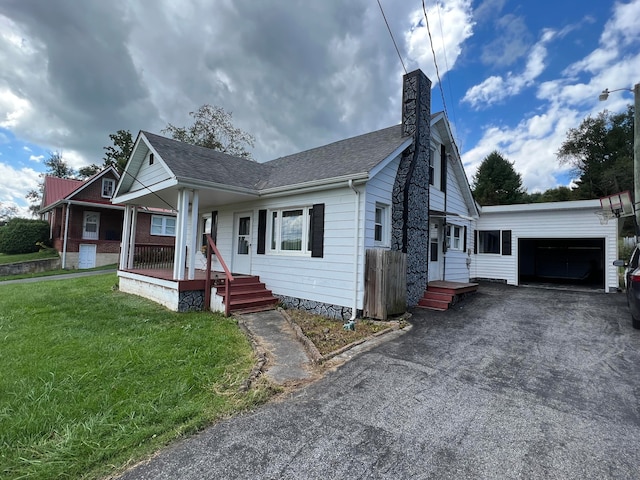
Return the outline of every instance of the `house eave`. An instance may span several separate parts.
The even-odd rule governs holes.
[[[117,204],[135,203],[132,201],[150,194],[154,194],[163,190],[176,186],[178,182],[176,178],[171,178],[152,185],[144,186],[138,190],[132,191],[116,196],[112,197],[112,203]]]
[[[347,186],[350,180],[357,184],[365,183],[369,178],[368,171],[355,174],[342,176],[290,185],[260,190],[260,197],[265,198],[303,192],[311,192],[331,188]]]

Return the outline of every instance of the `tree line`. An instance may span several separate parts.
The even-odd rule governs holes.
[[[472,180],[472,191],[477,202],[482,206],[592,199],[599,198],[626,190],[633,191],[634,186],[633,163],[633,134],[634,108],[630,104],[625,112],[616,114],[605,111],[594,117],[589,116],[576,128],[569,129],[565,140],[556,153],[559,163],[571,166],[571,172],[577,179],[572,187],[560,186],[541,192],[528,193],[523,186],[521,175],[515,170],[514,165],[498,151],[494,151],[484,158]]]

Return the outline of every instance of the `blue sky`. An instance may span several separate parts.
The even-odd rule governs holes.
[[[221,106],[233,114],[234,124],[256,136],[255,159],[263,161],[399,123],[402,66],[390,38],[376,0],[311,2],[303,1],[202,0],[198,2],[119,0],[108,2],[100,0],[3,0],[0,4],[0,205],[14,205],[26,214],[25,193],[38,185],[43,159],[58,150],[72,167],[102,162],[103,148],[109,144],[108,135],[119,129],[161,131],[167,124],[188,125],[189,113],[205,103]],[[436,58],[435,64],[421,0],[380,0],[408,71],[420,68],[433,80],[432,111],[443,110],[442,96],[470,180],[482,159],[493,150],[500,150],[515,166],[530,193],[571,183],[571,172],[554,157],[569,128],[577,127],[584,118],[604,110],[622,112],[633,100],[630,91],[615,92],[605,104],[597,100],[602,89],[630,88],[640,81],[640,0],[614,2],[599,0],[566,1],[460,0],[425,1]],[[442,83],[437,82],[436,62]]]

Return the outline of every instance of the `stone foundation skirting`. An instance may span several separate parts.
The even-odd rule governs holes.
[[[308,300],[292,297],[278,295],[274,294],[280,299],[280,303],[287,308],[291,308],[309,312],[331,318],[345,320],[351,319],[352,313],[352,308]]]

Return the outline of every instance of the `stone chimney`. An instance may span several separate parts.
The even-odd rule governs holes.
[[[426,289],[428,280],[429,216],[429,174],[430,152],[430,104],[431,82],[420,69],[403,76],[402,119],[402,136],[413,136],[413,143],[403,152],[394,185],[392,216],[393,226],[392,237],[392,249],[404,251],[407,255],[407,303],[409,307],[416,305]]]

